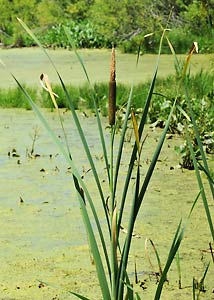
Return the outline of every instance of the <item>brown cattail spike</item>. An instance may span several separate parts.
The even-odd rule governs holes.
[[[113,46],[112,51],[111,61],[110,72],[110,81],[115,81],[116,79],[116,69],[115,64],[116,66],[115,55],[115,49]]]
[[[116,78],[115,61],[115,48],[112,48],[111,64],[110,73],[109,90],[109,125],[111,125],[111,126],[115,124],[116,103]]]

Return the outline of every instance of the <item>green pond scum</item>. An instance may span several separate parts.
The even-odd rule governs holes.
[[[3,299],[37,300],[50,299],[77,299],[62,290],[72,290],[87,295],[92,299],[99,297],[99,290],[94,267],[90,257],[90,252],[74,189],[71,184],[69,169],[55,147],[33,112],[20,109],[0,109],[1,124],[0,128],[1,140],[0,152],[1,170],[1,251],[0,294]],[[173,149],[181,143],[181,137],[175,134],[174,138],[170,138],[166,140],[135,228],[135,235],[131,251],[129,272],[134,280],[135,262],[137,267],[138,277],[138,283],[134,286],[145,299],[153,299],[157,284],[157,279],[154,273],[159,271],[157,261],[152,248],[148,244],[149,253],[153,268],[146,257],[144,246],[147,237],[154,242],[160,257],[161,263],[165,263],[172,238],[181,217],[186,218],[198,191],[194,171],[189,171],[179,167],[179,158]],[[197,202],[186,230],[185,236],[179,251],[181,272],[181,290],[178,286],[178,274],[175,260],[167,277],[169,281],[164,285],[163,299],[192,299],[192,276],[200,280],[208,262],[211,258],[209,243],[211,239],[201,199]],[[66,128],[72,141],[72,147],[79,166],[85,179],[90,185],[93,193],[92,177],[87,161],[84,155],[79,156],[78,142],[79,138],[74,127],[71,123],[69,113],[65,111],[63,115]],[[97,146],[96,122],[94,116],[87,118],[80,111],[79,116],[85,132],[90,135],[92,153],[97,161],[101,178],[105,179],[102,160],[102,149]],[[142,173],[148,166],[152,150],[156,145],[161,129],[146,126],[148,137],[145,142],[142,157]],[[201,299],[213,300],[213,264],[211,264],[204,282],[206,292],[201,292]],[[56,113],[45,110],[44,114],[57,134],[61,134],[58,124]],[[26,156],[27,149],[31,149],[35,127],[38,137],[34,146],[34,152],[40,155],[37,159]],[[131,143],[125,143],[123,170],[125,171]],[[8,157],[8,152],[15,148],[20,157]],[[100,206],[99,214],[102,221],[104,217]],[[107,126],[108,122],[107,118],[103,118],[102,123]],[[126,216],[122,226],[127,227]],[[109,131],[105,130],[105,135],[109,136]],[[41,284],[40,280],[49,284]]]

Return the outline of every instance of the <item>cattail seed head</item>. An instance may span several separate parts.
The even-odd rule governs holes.
[[[111,62],[110,73],[109,90],[109,125],[111,125],[111,126],[115,124],[116,103],[116,77],[115,60],[115,49],[113,46],[112,51]]]
[[[113,46],[112,51],[111,59],[110,74],[110,81],[115,81],[116,79],[116,68],[115,53],[115,49]]]

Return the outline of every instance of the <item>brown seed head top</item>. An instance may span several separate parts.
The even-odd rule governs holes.
[[[110,81],[115,81],[116,77],[116,73],[115,62],[115,49],[113,46],[112,51],[111,61],[110,72]]]

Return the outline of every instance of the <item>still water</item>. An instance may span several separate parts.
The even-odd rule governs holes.
[[[69,166],[33,112],[18,109],[0,109],[0,164],[1,168],[0,181],[0,263],[1,267],[0,278],[0,299],[40,300],[59,299],[76,299],[65,291],[67,290],[78,292],[93,299],[101,299],[94,266],[91,262],[90,253],[78,203],[73,185]],[[151,275],[153,271],[159,271],[153,251],[149,247],[149,252],[153,267],[149,263],[145,253],[144,244],[147,237],[155,243],[163,266],[166,260],[171,243],[178,224],[181,218],[185,221],[198,192],[194,171],[182,170],[179,166],[179,158],[173,148],[183,142],[179,136],[168,137],[162,151],[142,206],[135,229],[137,237],[133,239],[130,261],[130,275],[134,270],[134,261],[139,272],[139,280],[144,283],[145,290],[137,284],[136,288],[144,299],[153,300],[157,285],[155,276]],[[168,275],[169,282],[165,285],[162,299],[180,299],[184,300],[192,299],[192,277],[201,278],[209,260],[211,264],[205,282],[206,292],[201,294],[201,299],[214,299],[214,292],[213,277],[214,273],[211,255],[206,250],[212,240],[201,199],[200,198],[194,210],[185,232],[185,236],[180,249],[182,284],[182,289],[178,289],[178,275],[175,261]],[[91,172],[75,127],[69,112],[61,111],[63,118],[69,145],[76,166],[88,186],[98,211],[101,223],[104,227],[105,223],[101,205]],[[96,123],[96,118],[92,115],[87,117],[79,111],[79,117],[88,141],[107,198],[108,191],[105,168]],[[142,152],[142,175],[145,173],[161,132],[159,129],[146,127],[147,138]],[[44,115],[64,146],[64,138],[56,113],[44,110]],[[127,142],[124,147],[124,154],[121,166],[121,176],[118,182],[118,198],[123,184],[132,145]],[[134,185],[134,179],[130,189],[130,198],[122,226],[126,227],[128,215],[132,200],[131,195]],[[107,126],[107,120],[103,117],[102,122],[107,143],[107,149],[109,144],[109,130]],[[213,203],[209,194],[210,208],[213,212]],[[117,148],[119,137],[118,133],[115,143]],[[49,283],[41,286],[40,280]]]

